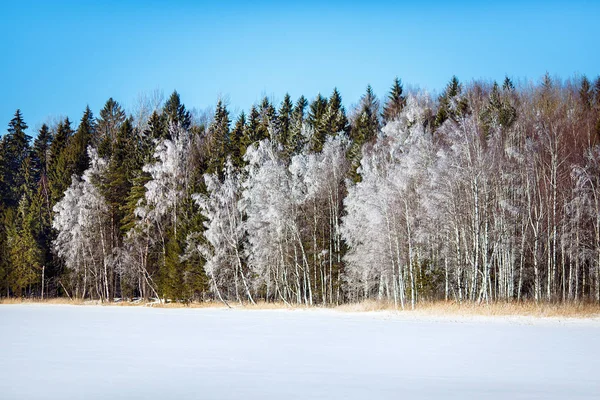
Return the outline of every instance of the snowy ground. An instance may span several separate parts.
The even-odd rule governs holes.
[[[157,309],[137,307],[56,306],[46,305],[0,305],[0,398],[5,400],[20,399],[309,399],[367,399],[528,398],[551,399],[600,398],[600,323],[596,320],[569,321],[524,319],[510,320],[473,318],[453,319],[380,314],[353,314],[330,311],[254,311],[215,309]]]

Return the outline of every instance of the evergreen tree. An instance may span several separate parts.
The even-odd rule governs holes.
[[[503,90],[507,92],[511,92],[515,90],[514,84],[513,83],[511,79],[507,76],[506,75],[503,84]]]
[[[13,224],[9,224],[7,237],[9,264],[10,272],[8,278],[12,292],[15,296],[20,297],[24,289],[33,284],[41,281],[40,273],[42,268],[42,253],[35,239],[32,227],[35,216],[30,209],[30,203],[29,194],[25,193],[19,203],[16,218]]]
[[[52,141],[52,136],[49,127],[45,124],[43,124],[39,131],[37,136],[34,142],[32,151],[33,167],[37,175],[37,179],[44,179],[47,175],[48,165],[50,153],[50,145]]]
[[[448,118],[455,120],[459,117],[468,114],[468,104],[465,98],[461,97],[462,90],[462,86],[457,77],[453,76],[442,94],[439,98],[439,105],[434,124],[437,127],[441,126]]]
[[[244,138],[244,133],[245,129],[246,121],[245,113],[242,111],[237,119],[234,127],[230,135],[230,139],[228,143],[228,148],[227,153],[231,158],[233,165],[240,168],[243,164],[243,157],[246,150]]]
[[[20,110],[17,110],[12,120],[10,121],[7,134],[2,139],[0,146],[1,158],[0,171],[1,179],[3,186],[1,195],[3,203],[8,206],[16,206],[21,196],[21,190],[25,178],[22,166],[26,158],[30,157],[30,147],[29,143],[32,138],[24,132],[28,127],[24,121]]]
[[[285,146],[287,142],[289,137],[292,124],[293,104],[290,95],[286,93],[279,109],[278,116],[278,134],[276,138],[277,141],[280,145]]]
[[[106,157],[110,156],[115,138],[120,127],[126,118],[125,112],[119,103],[111,97],[107,101],[101,111],[97,120],[97,135],[94,136],[93,144],[98,148],[99,154],[102,157]]]
[[[379,115],[379,103],[370,85],[368,85],[366,92],[362,97],[355,118],[351,133],[351,139],[360,146],[363,144],[374,140],[380,128]]]
[[[589,110],[592,106],[593,96],[593,92],[590,81],[586,78],[585,74],[581,80],[579,91],[580,100],[584,110]]]
[[[51,203],[55,204],[62,196],[71,183],[71,177],[73,169],[71,162],[72,159],[69,154],[69,146],[73,133],[71,123],[67,117],[66,119],[58,124],[57,129],[50,147],[50,160],[48,168],[48,185],[50,189],[51,199]]]
[[[85,110],[77,130],[69,143],[69,161],[72,165],[72,174],[75,174],[80,177],[89,166],[89,158],[87,149],[90,144],[91,146],[94,136],[95,138],[96,125],[94,117],[88,105]]]
[[[261,103],[260,109],[259,114],[260,112],[260,122],[258,126],[258,140],[269,138],[275,139],[271,137],[272,132],[275,133],[278,131],[278,125],[277,127],[278,119],[277,114],[275,109],[267,97],[264,97]]]
[[[292,116],[290,132],[285,148],[285,155],[288,160],[294,155],[298,154],[303,148],[305,144],[305,139],[303,133],[303,126],[305,118],[305,110],[308,104],[308,102],[304,96],[301,96],[297,101],[292,113]]]
[[[208,135],[210,143],[209,148],[209,158],[208,173],[220,173],[225,163],[229,146],[230,133],[229,128],[230,122],[228,109],[219,98],[216,108],[213,120],[208,130]]]
[[[262,135],[260,124],[260,114],[256,106],[252,106],[249,115],[245,131],[243,145],[247,148],[251,144],[266,138],[267,137]]]
[[[114,150],[109,162],[104,190],[104,195],[111,212],[111,219],[114,225],[112,230],[115,242],[120,242],[120,238],[119,231],[123,230],[125,213],[122,207],[130,193],[135,172],[141,169],[142,166],[135,154],[136,148],[135,136],[132,119],[128,118],[121,125],[116,135]]]
[[[406,103],[406,98],[403,94],[403,87],[400,79],[396,77],[393,84],[391,89],[386,103],[383,108],[383,119],[384,123],[389,122],[397,118],[400,114]]]
[[[192,120],[190,112],[186,110],[185,105],[181,101],[180,96],[177,91],[174,91],[169,98],[165,104],[163,110],[163,114],[166,119],[167,125],[171,124],[175,124],[184,130],[189,130],[192,124]]]

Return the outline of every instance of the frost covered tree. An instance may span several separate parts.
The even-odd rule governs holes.
[[[427,104],[426,98],[409,97],[406,106],[397,119],[388,123],[377,138],[373,147],[364,152],[358,172],[361,178],[359,182],[350,187],[345,201],[346,211],[342,233],[350,249],[346,255],[347,267],[344,275],[350,291],[349,295],[355,300],[373,297],[392,299],[403,308],[408,295],[413,308],[417,299],[418,291],[416,267],[429,255],[419,251],[418,245],[422,239],[420,228],[423,206],[422,194],[419,186],[426,177],[431,150],[431,134],[425,127],[424,121]]]
[[[85,171],[81,179],[74,175],[71,184],[65,192],[64,196],[54,207],[55,216],[53,222],[53,227],[58,233],[53,245],[57,254],[64,262],[66,267],[72,274],[71,287],[74,297],[84,298],[89,294],[103,300],[110,300],[114,292],[111,288],[111,275],[114,271],[114,252],[110,242],[109,221],[110,216],[108,206],[99,188],[100,181],[107,168],[107,164],[105,160],[99,157],[96,151],[90,147],[88,151],[90,162],[90,168]]]
[[[206,174],[205,178],[208,195],[197,194],[193,196],[205,219],[205,229],[203,233],[204,241],[197,232],[188,237],[186,253],[197,251],[206,261],[204,268],[212,282],[212,286],[218,297],[225,302],[224,297],[234,297],[241,303],[244,296],[249,302],[255,303],[251,292],[249,272],[245,260],[243,247],[245,228],[243,203],[241,199],[242,194],[240,177],[229,159],[224,168],[224,177],[221,182],[218,174]],[[233,282],[233,293],[229,293],[231,286]]]

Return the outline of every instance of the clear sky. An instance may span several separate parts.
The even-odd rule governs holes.
[[[160,89],[167,96],[176,88],[187,107],[202,109],[214,105],[218,96],[224,96],[233,111],[247,109],[266,94],[279,102],[288,91],[294,100],[302,93],[310,99],[320,92],[327,95],[337,86],[347,107],[357,102],[369,82],[379,96],[384,96],[396,75],[407,84],[438,92],[454,73],[463,81],[475,79],[502,79],[506,73],[512,78],[537,80],[546,72],[566,79],[583,73],[592,78],[600,73],[600,1],[539,1],[535,2],[437,1],[293,2],[277,1],[249,2],[226,1],[196,2],[188,1],[20,1],[0,2],[0,129],[2,133],[17,108],[21,108],[31,133],[45,121],[62,115],[78,122],[87,103],[96,114],[111,95],[126,107],[132,106],[140,93]]]

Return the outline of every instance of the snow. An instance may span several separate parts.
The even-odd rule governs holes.
[[[600,322],[596,320],[581,320],[473,318],[443,318],[387,313],[347,313],[325,310],[284,310],[164,309],[136,307],[64,306],[52,305],[0,305],[0,398],[5,399],[351,399],[526,398],[555,399],[599,398],[600,380],[598,373]]]

